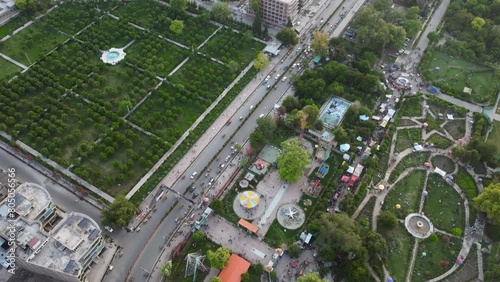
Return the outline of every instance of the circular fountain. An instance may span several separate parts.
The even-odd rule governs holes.
[[[107,51],[104,51],[101,56],[101,59],[104,63],[112,65],[116,65],[117,63],[125,58],[126,54],[123,50],[124,49],[112,48]]]
[[[415,237],[420,239],[424,239],[430,236],[434,231],[433,225],[429,218],[422,214],[417,213],[413,213],[408,215],[405,219],[405,226],[409,233]]]

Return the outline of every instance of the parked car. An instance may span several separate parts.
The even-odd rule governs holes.
[[[229,160],[231,157],[231,155],[229,155],[225,158],[225,162],[229,161]]]
[[[199,193],[194,193],[192,197],[192,199],[194,199],[198,197],[199,195]]]
[[[189,192],[191,193],[195,191],[196,187],[196,185],[194,185],[190,188]]]
[[[113,230],[110,226],[105,226],[104,229],[108,231],[110,234],[111,232],[112,234]]]

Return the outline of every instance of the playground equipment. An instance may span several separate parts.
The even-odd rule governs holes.
[[[319,168],[316,174],[315,174],[318,179],[315,182],[312,188],[312,191],[314,194],[317,187],[318,186],[319,186],[321,179],[323,179],[327,174],[329,170],[329,165],[325,164],[322,164]]]

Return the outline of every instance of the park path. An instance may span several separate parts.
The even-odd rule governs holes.
[[[6,60],[10,62],[23,69],[23,70],[27,70],[28,68],[27,66],[19,62],[8,56],[1,53],[0,52],[0,56],[1,56]]]

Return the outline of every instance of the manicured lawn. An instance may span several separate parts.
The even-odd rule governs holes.
[[[156,37],[143,35],[146,37],[136,42],[126,50],[127,55],[125,59],[136,66],[145,70],[150,71],[156,75],[163,77],[166,76],[186,58],[188,57],[189,53],[188,51],[166,41]]]
[[[23,15],[21,12],[19,15],[12,19],[8,22],[0,27],[0,39],[10,34],[25,24],[32,19],[32,17],[28,15]]]
[[[421,144],[422,138],[421,134],[423,129],[419,128],[412,128],[410,129],[401,129],[397,131],[397,137],[394,152],[396,153],[401,152],[406,149],[412,147],[414,143],[417,143]]]
[[[159,82],[155,79],[146,75],[138,70],[125,64],[119,64],[115,66],[108,66],[110,65],[101,66],[100,71],[90,76],[86,82],[79,85],[76,92],[120,115],[124,115],[130,109],[150,91],[148,90]]]
[[[493,120],[492,129],[488,136],[488,141],[492,141],[492,143],[496,144],[498,150],[500,151],[500,121]]]
[[[132,113],[130,120],[143,128],[156,134],[164,138],[171,143],[175,143],[178,139],[204,111],[204,107],[200,105],[199,98],[194,97],[192,94],[180,88],[168,83],[164,83],[159,89],[154,91],[151,96]]]
[[[18,67],[10,62],[1,57],[0,58],[0,80],[7,79],[11,79],[9,78],[13,77],[16,72],[20,72],[22,69]]]
[[[443,85],[452,89],[456,92],[458,97],[464,100],[481,103],[490,102],[494,99],[498,89],[498,85],[495,81],[493,69],[457,58],[454,58],[440,51],[433,50],[433,55],[430,60],[424,60],[422,63],[422,70],[428,80],[436,82],[439,85]],[[467,94],[462,92],[465,86],[473,89],[472,95]],[[436,72],[434,67],[441,68]]]
[[[394,185],[389,192],[384,201],[384,209],[395,213],[399,218],[403,218],[409,213],[414,212],[418,212],[419,205],[423,189],[426,171],[416,170],[413,171]],[[401,208],[397,210],[396,205],[400,204]]]
[[[422,109],[421,104],[422,106],[423,97],[420,95],[416,95],[414,96],[406,97],[405,96],[403,105],[400,110],[402,115],[402,116],[411,117],[418,117],[422,115]]]
[[[449,139],[442,136],[436,133],[432,135],[431,135],[429,139],[427,141],[429,144],[433,144],[435,148],[443,149],[448,148],[453,144]]]
[[[409,155],[408,155],[401,160],[399,162],[393,170],[389,178],[389,182],[391,183],[395,181],[403,171],[407,169],[407,168],[423,166],[424,163],[428,160],[430,156],[430,152],[429,152],[423,151],[425,152],[416,152]]]
[[[467,127],[465,120],[450,120],[442,127],[456,140],[457,140],[464,137],[466,130],[466,125]]]
[[[436,277],[445,272],[452,267],[456,260],[462,245],[461,240],[451,237],[445,235],[437,234],[440,239],[436,242],[432,242],[428,239],[421,242],[419,244],[411,281],[426,281],[432,278]],[[449,263],[448,267],[444,268],[439,264],[444,261],[450,262]],[[422,258],[422,252],[426,252],[426,256]]]
[[[433,167],[438,167],[444,171],[448,173],[452,173],[455,169],[455,162],[451,159],[449,157],[438,155],[439,156],[434,156],[431,160]]]
[[[253,36],[248,36],[242,33],[237,33],[229,29],[220,29],[217,33],[211,40],[207,42],[201,50],[201,52],[205,53],[222,61],[225,63],[238,62],[241,70],[256,57],[255,56],[265,47],[265,45],[253,39]]]
[[[407,231],[401,222],[396,228],[390,231],[385,231],[383,234],[386,239],[388,246],[389,250],[388,257],[386,263],[387,267],[392,278],[396,281],[405,281],[406,274],[408,269],[411,256],[415,240]]]
[[[425,199],[423,211],[424,211],[426,216],[429,217],[435,227],[442,230],[449,232],[456,227],[464,230],[465,226],[465,218],[464,203],[459,194],[439,175],[435,173],[431,173],[428,178],[427,187],[428,195]]]
[[[227,86],[231,83],[235,76],[236,75],[230,73],[228,68],[201,56],[196,56],[181,67],[169,80],[179,87],[183,88],[200,98],[199,103],[207,106],[217,98]]]
[[[27,66],[33,63],[51,50],[56,47],[58,43],[62,43],[67,37],[52,27],[44,23],[42,19],[36,22],[7,40],[3,42],[0,48],[0,52],[18,61]]]
[[[476,197],[478,193],[478,191],[477,186],[475,181],[472,177],[463,167],[459,167],[458,173],[456,176],[455,180],[457,184],[464,192],[466,197],[469,201],[470,202],[472,202],[472,199]]]

